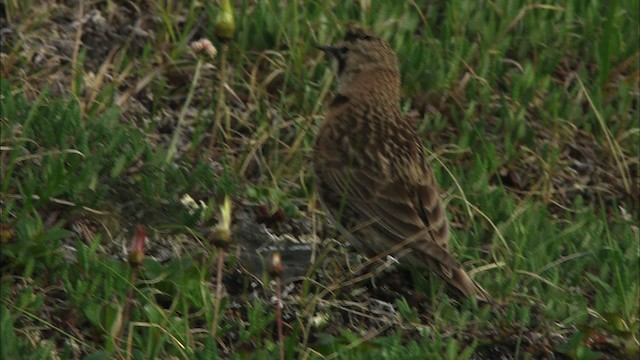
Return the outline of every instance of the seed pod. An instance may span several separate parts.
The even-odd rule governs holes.
[[[231,241],[231,202],[230,198],[226,196],[223,204],[220,208],[220,213],[221,219],[217,225],[213,227],[211,231],[208,236],[208,240],[215,246],[221,248],[226,248]]]
[[[270,273],[271,276],[276,277],[280,277],[283,275],[285,267],[281,260],[281,256],[279,252],[274,252],[272,255],[272,261],[269,273]]]
[[[221,8],[216,20],[214,31],[214,34],[218,37],[225,40],[229,40],[233,38],[235,31],[235,26],[233,9],[229,1],[230,0],[223,0]]]
[[[135,234],[133,240],[128,256],[128,262],[133,266],[139,266],[143,263],[145,256],[145,243],[147,236],[146,228],[142,225],[138,224],[135,230]]]

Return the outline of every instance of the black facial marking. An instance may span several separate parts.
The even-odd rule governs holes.
[[[333,107],[341,105],[347,103],[349,100],[350,99],[346,96],[339,94],[337,94],[332,101],[330,105],[330,107]]]
[[[346,66],[346,59],[344,55],[346,55],[343,53],[335,55],[338,62],[338,75],[342,74]]]
[[[347,46],[339,46],[341,47],[327,45],[325,46],[316,46],[321,50],[332,57],[336,59],[338,67],[338,74],[341,74],[344,70],[346,66],[346,59],[349,49]]]

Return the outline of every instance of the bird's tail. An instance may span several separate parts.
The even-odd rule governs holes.
[[[492,303],[493,300],[489,293],[485,290],[467,274],[461,266],[459,266],[453,269],[442,266],[441,267],[443,274],[442,274],[445,281],[455,288],[465,296],[470,298],[474,298],[481,302]]]
[[[492,298],[489,293],[473,280],[464,270],[461,265],[446,249],[434,245],[432,246],[426,246],[414,247],[414,249],[424,256],[418,257],[409,257],[409,262],[413,263],[417,265],[427,263],[430,268],[460,293],[469,298],[474,298],[482,302],[489,303],[493,302]]]

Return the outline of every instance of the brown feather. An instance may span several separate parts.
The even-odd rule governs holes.
[[[356,249],[367,256],[374,256],[394,250],[393,255],[407,249],[412,250],[399,260],[416,266],[429,268],[465,296],[488,302],[490,295],[472,280],[449,250],[448,242],[449,234],[448,222],[435,179],[429,167],[422,144],[409,120],[400,111],[400,77],[395,54],[385,41],[362,30],[350,30],[342,44],[320,47],[339,59],[338,92],[319,130],[314,149],[314,166],[319,196],[332,220]]]

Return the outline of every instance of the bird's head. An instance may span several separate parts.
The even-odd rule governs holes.
[[[343,40],[336,44],[328,45],[318,46],[324,53],[332,58],[332,62],[338,78],[338,91],[345,90],[356,77],[359,78],[358,82],[367,82],[363,77],[373,80],[378,79],[386,82],[390,85],[399,86],[400,75],[397,62],[396,56],[394,52],[386,41],[366,31],[359,28],[351,28],[347,32]]]

